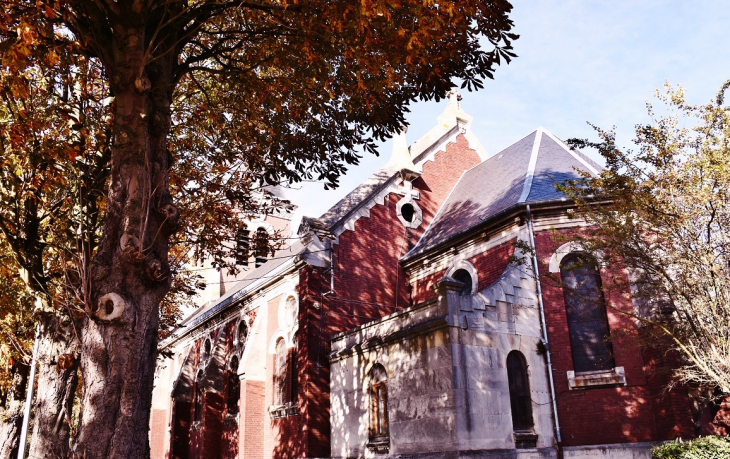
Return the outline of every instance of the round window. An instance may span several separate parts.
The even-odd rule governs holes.
[[[284,319],[286,326],[290,328],[296,323],[298,310],[297,305],[297,299],[293,296],[289,296],[287,299],[285,304]]]
[[[411,203],[405,203],[401,208],[401,214],[404,220],[408,222],[413,222],[413,221],[416,211],[414,207]]]

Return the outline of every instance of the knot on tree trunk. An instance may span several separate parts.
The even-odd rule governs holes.
[[[151,87],[151,83],[149,79],[145,77],[140,77],[135,80],[135,88],[136,88],[138,92],[142,93],[148,91]]]
[[[165,218],[163,224],[168,231],[168,232],[172,233],[177,230],[180,216],[179,211],[176,206],[170,203],[168,203],[161,206],[158,210],[160,214]]]
[[[154,258],[150,258],[147,262],[145,268],[146,273],[149,279],[155,282],[161,282],[165,280],[169,277],[169,266],[165,263],[159,260]]]
[[[102,321],[110,322],[121,318],[126,308],[126,301],[118,293],[109,293],[99,298],[99,299],[96,303],[92,303],[90,310],[91,315]]]
[[[132,234],[124,233],[120,239],[120,244],[122,251],[123,256],[128,260],[135,262],[141,261],[144,257],[141,251],[140,246],[140,242],[138,237]]]

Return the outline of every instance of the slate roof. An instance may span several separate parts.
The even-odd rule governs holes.
[[[570,178],[580,178],[577,169],[596,175],[603,168],[578,151],[572,151],[559,139],[541,127],[527,136],[464,173],[416,246],[404,256],[404,260],[412,258],[456,236],[476,227],[500,213],[516,206],[530,203],[566,199],[562,193],[557,192],[554,185]]]
[[[233,302],[244,296],[252,290],[250,287],[256,284],[254,289],[259,287],[263,284],[277,276],[277,274],[272,274],[275,270],[298,255],[304,252],[305,247],[300,242],[296,242],[287,248],[277,251],[275,255],[261,266],[250,271],[241,280],[236,283],[221,297],[210,303],[208,306],[198,309],[181,323],[181,328],[186,328],[191,329],[224,309]]]

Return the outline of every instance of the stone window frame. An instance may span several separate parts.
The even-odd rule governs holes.
[[[277,322],[280,330],[287,332],[287,334],[292,335],[298,329],[299,321],[300,303],[298,294],[296,290],[292,289],[282,295],[277,311]],[[294,298],[296,306],[293,323],[287,323],[287,317],[288,313],[287,308],[289,298]],[[288,338],[287,343],[291,345],[292,340]]]
[[[579,372],[572,370],[566,372],[566,376],[568,381],[569,390],[578,390],[594,388],[624,386],[627,384],[624,367],[622,366],[616,366],[614,361],[614,367],[610,369],[606,370]],[[593,253],[588,252],[583,245],[574,241],[560,245],[551,256],[548,267],[549,272],[553,274],[559,274],[562,261],[567,255],[575,253],[584,253],[594,258],[598,266],[599,275],[601,269],[607,266],[604,258],[604,254],[600,251]]]
[[[446,275],[450,277],[459,270],[463,270],[467,271],[470,275],[472,279],[472,288],[471,295],[475,295],[478,291],[479,283],[478,273],[476,269],[472,263],[465,259],[456,259],[453,263],[447,272]]]
[[[389,404],[388,395],[388,374],[383,364],[375,363],[368,373],[368,382],[367,386],[369,406],[369,412],[368,439],[367,448],[378,454],[389,453],[390,439],[389,421],[388,408]],[[381,373],[376,381],[376,372]]]
[[[405,196],[397,202],[395,207],[397,217],[402,224],[407,228],[417,229],[422,224],[423,220],[423,212],[422,210],[411,196]],[[414,210],[413,218],[410,222],[405,219],[402,212],[402,208],[407,204],[410,204]]]
[[[207,335],[202,341],[199,355],[198,366],[200,368],[205,368],[211,360],[211,358],[214,352],[214,341],[212,335]],[[206,345],[209,345],[210,349],[207,350],[205,349]]]
[[[251,331],[251,327],[245,314],[242,314],[238,321],[236,322],[235,329],[234,333],[235,333],[234,345],[239,348],[239,350],[243,348],[249,336]],[[241,325],[244,325],[246,329],[246,335],[242,341],[241,336]]]

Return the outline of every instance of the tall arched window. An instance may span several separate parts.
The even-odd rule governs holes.
[[[194,409],[193,422],[200,422],[202,418],[203,406],[203,394],[202,387],[203,371],[202,369],[198,371],[197,376],[195,383],[195,392]]]
[[[378,364],[371,369],[370,374],[369,392],[370,398],[370,422],[369,437],[370,443],[380,445],[389,443],[388,408],[388,388],[387,373],[382,365]]]
[[[243,266],[248,266],[248,262],[250,246],[250,232],[245,225],[237,230],[236,237],[236,264]]]
[[[513,351],[508,354],[507,359],[508,382],[513,426],[513,431],[527,431],[532,429],[534,424],[532,413],[532,407],[526,361],[523,355],[518,351]]]
[[[228,375],[228,387],[227,410],[227,414],[232,415],[237,414],[239,410],[240,388],[240,381],[238,373],[239,360],[237,356],[233,356],[230,361]]]
[[[287,351],[285,341],[282,337],[276,342],[275,353],[274,380],[274,405],[283,405],[286,401],[286,393]]]
[[[255,249],[255,267],[258,267],[265,263],[266,263],[269,252],[268,239],[268,233],[264,227],[260,227],[256,230]]]
[[[460,291],[460,296],[471,295],[472,291],[473,284],[473,280],[471,274],[467,270],[463,269],[459,269],[453,273],[452,278],[464,284]]]
[[[602,370],[611,370],[614,366],[614,362],[611,345],[609,341],[609,330],[600,275],[597,264],[592,258],[582,253],[572,253],[565,256],[560,263],[560,271],[564,286],[563,290],[574,366],[574,372],[584,372]]]

